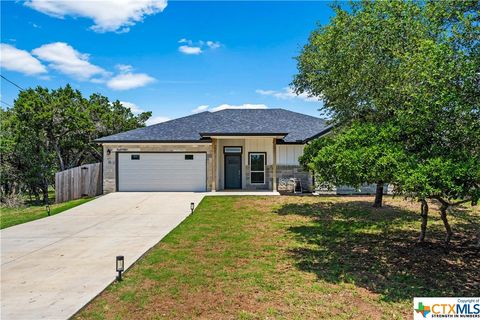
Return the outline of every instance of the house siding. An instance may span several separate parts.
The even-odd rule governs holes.
[[[273,172],[272,168],[273,162],[273,138],[260,138],[258,139],[245,139],[245,149],[244,166],[245,190],[273,190],[272,180],[272,176]],[[266,153],[265,179],[265,183],[261,184],[252,184],[250,178],[249,153],[258,153]]]
[[[277,165],[290,165],[297,166],[299,165],[298,158],[303,154],[304,146],[305,145],[277,145]]]
[[[304,170],[302,166],[299,163],[298,159],[303,153],[304,145],[291,144],[293,145],[277,145],[277,185],[278,191],[289,192],[293,191],[293,184],[288,182],[293,178],[300,180],[303,190],[309,191],[313,191],[313,179],[311,173]]]

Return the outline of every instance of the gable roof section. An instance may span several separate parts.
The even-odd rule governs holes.
[[[95,140],[97,142],[210,142],[204,137],[223,135],[279,135],[284,136],[284,143],[302,143],[325,132],[329,131],[330,127],[326,120],[282,109],[227,109],[222,111],[212,112],[204,112],[133,130],[105,137]]]

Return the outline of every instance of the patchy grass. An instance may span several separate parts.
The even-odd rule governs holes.
[[[39,219],[44,218],[48,216],[45,205],[36,205],[33,203],[31,203],[19,208],[10,208],[4,207],[0,208],[0,229],[6,228],[12,226]],[[95,198],[84,198],[57,204],[50,205],[50,215],[54,215],[77,206],[87,202]]]
[[[449,218],[456,233],[449,249],[443,246],[443,228],[434,207],[431,208],[427,242],[423,246],[416,243],[420,222],[417,205],[397,199],[387,198],[385,208],[371,209],[372,197],[206,197],[191,216],[159,243],[125,274],[123,282],[113,284],[77,315],[76,319],[313,319],[323,318],[346,319],[402,319],[411,317],[413,296],[473,296],[480,292],[480,271],[479,251],[473,246],[479,226],[479,210],[468,207],[453,213]]]

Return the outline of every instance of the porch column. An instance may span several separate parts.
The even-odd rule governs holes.
[[[214,138],[212,138],[212,145],[211,143],[212,149],[212,190],[210,191],[215,192],[216,190],[217,170],[217,164],[216,166],[217,158],[217,140]]]
[[[277,172],[276,153],[276,138],[273,138],[273,142],[272,165],[272,176],[273,182],[272,180],[273,191],[277,191]]]

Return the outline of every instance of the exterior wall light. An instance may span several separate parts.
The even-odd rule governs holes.
[[[108,156],[109,155],[111,154],[111,150],[109,147],[106,152]]]
[[[117,256],[116,259],[116,271],[118,272],[117,279],[118,281],[122,281],[122,273],[124,270],[124,256]]]
[[[194,202],[191,202],[190,207],[192,215],[195,207],[195,206]]]

